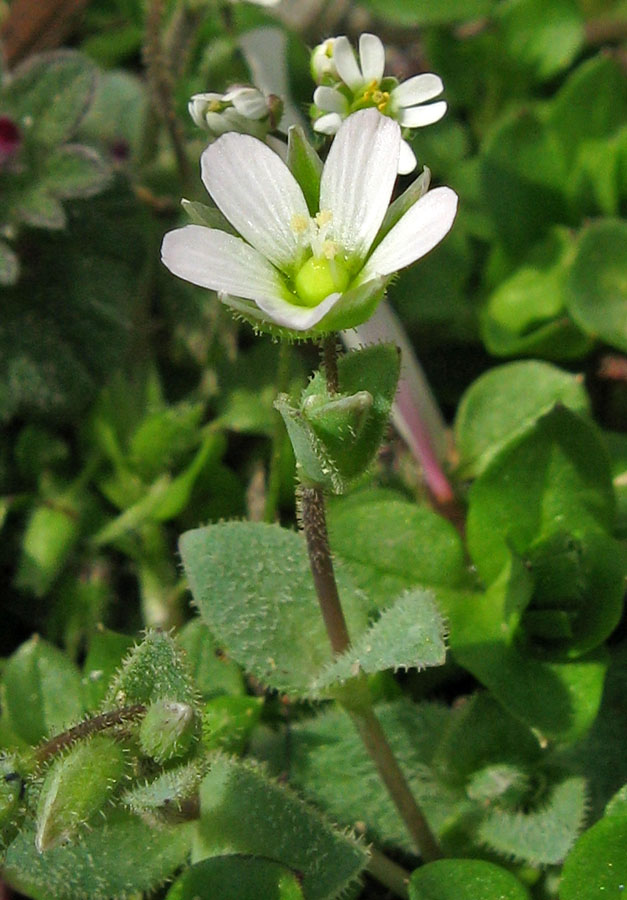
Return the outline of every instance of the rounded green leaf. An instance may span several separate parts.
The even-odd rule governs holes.
[[[303,896],[297,875],[284,866],[265,858],[236,855],[209,858],[193,866],[175,882],[166,896],[166,900],[214,900],[218,897],[227,897],[231,900],[297,900]]]
[[[500,36],[508,53],[518,62],[532,70],[540,80],[549,79],[569,65],[581,49],[585,39],[583,15],[576,0],[552,0],[550,14],[548,16],[545,0],[507,0],[498,7],[498,17]]]
[[[77,668],[66,655],[36,635],[19,647],[6,663],[3,680],[4,690],[4,707],[14,731],[30,744],[36,744],[42,739],[77,721],[83,714],[81,677]]]
[[[565,296],[569,312],[580,327],[587,333],[623,351],[627,351],[627,223],[616,220],[602,220],[587,229],[582,236],[568,277]]]
[[[523,557],[534,542],[556,531],[580,534],[585,531],[608,530],[613,526],[615,506],[608,456],[603,443],[592,425],[564,407],[557,407],[542,418],[515,443],[508,445],[491,463],[471,488],[468,527],[469,550],[481,577],[488,583],[496,578],[507,563],[511,549]]]
[[[447,859],[430,863],[415,871],[412,875],[409,887],[409,900],[529,900],[529,894],[525,888],[512,873],[493,863],[475,859]]]
[[[464,394],[458,408],[455,423],[456,446],[460,457],[459,474],[463,478],[479,476],[495,456],[511,441],[519,437],[542,415],[559,403],[583,414],[589,412],[589,400],[581,376],[573,375],[547,363],[532,360],[515,362],[493,368],[476,380]]]
[[[582,835],[564,863],[562,879],[560,885],[560,900],[606,900],[621,900],[627,892],[627,815],[606,817]]]
[[[406,27],[421,25],[447,24],[483,16],[489,13],[493,5],[493,0],[441,0],[437,4],[428,0],[397,0],[393,5],[383,0],[368,0],[365,4],[380,21],[392,23]]]

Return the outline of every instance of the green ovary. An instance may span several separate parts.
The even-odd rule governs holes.
[[[294,283],[298,297],[303,306],[314,307],[332,293],[345,291],[350,281],[350,273],[344,264],[337,259],[332,259],[312,257],[302,265],[295,278]]]

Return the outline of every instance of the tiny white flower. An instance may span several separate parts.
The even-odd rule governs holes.
[[[336,38],[329,38],[314,48],[311,54],[310,61],[310,65],[312,77],[316,84],[321,84],[327,81],[336,81],[339,77],[335,64],[333,50]]]
[[[211,139],[215,139],[225,133],[232,131],[249,134],[264,140],[270,131],[274,129],[281,116],[282,105],[280,99],[274,95],[266,95],[254,87],[235,85],[223,94],[213,92],[201,93],[192,96],[188,104],[189,113],[195,124],[209,133]]]
[[[217,291],[223,302],[254,322],[295,332],[320,333],[354,327],[370,317],[392,275],[429,252],[448,232],[456,214],[457,196],[450,188],[442,187],[422,193],[428,182],[420,180],[412,201],[384,222],[396,177],[401,140],[399,123],[370,108],[351,115],[340,129],[332,145],[321,176],[319,212],[312,217],[299,184],[279,156],[260,141],[248,135],[228,132],[205,149],[201,161],[202,180],[216,205],[240,236],[200,225],[189,225],[166,234],[162,248],[163,263],[176,275],[199,286]]]
[[[334,84],[320,84],[314,94],[314,107],[319,116],[314,122],[314,130],[324,134],[335,134],[346,117],[356,110],[371,107],[399,122],[401,127],[409,129],[433,124],[443,117],[447,108],[446,102],[427,103],[443,92],[443,84],[439,76],[431,73],[419,74],[400,84],[394,78],[384,78],[385,53],[383,44],[377,36],[367,33],[360,36],[358,61],[349,40],[343,35],[328,42],[339,81]],[[399,158],[399,174],[407,174],[415,169],[417,162],[409,143],[403,141]]]

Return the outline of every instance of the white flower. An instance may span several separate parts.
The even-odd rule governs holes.
[[[263,143],[247,135],[227,133],[205,149],[201,159],[202,180],[218,208],[240,236],[200,225],[188,225],[165,235],[161,259],[174,274],[197,285],[217,291],[222,301],[252,321],[297,332],[325,332],[353,327],[369,318],[392,274],[428,253],[448,232],[456,215],[457,195],[447,187],[439,187],[420,196],[421,188],[410,197],[414,201],[397,204],[385,218],[396,177],[401,140],[400,127],[395,121],[370,108],[353,114],[341,127],[331,147],[321,178],[319,212],[312,217],[301,188],[284,162]]]
[[[335,134],[346,117],[355,110],[374,106],[383,114],[396,120],[404,128],[422,127],[436,122],[444,116],[447,108],[446,102],[426,103],[443,92],[443,84],[439,76],[431,73],[419,74],[400,84],[393,78],[384,78],[385,54],[383,44],[377,36],[368,33],[361,35],[359,43],[359,63],[348,39],[343,35],[328,42],[339,81],[334,86],[320,85],[314,93],[314,105],[322,115],[314,121],[314,130],[326,134]],[[417,163],[414,153],[407,142],[403,141],[399,161],[399,174],[406,174],[414,170]]]
[[[327,81],[336,81],[339,77],[333,56],[333,49],[336,38],[329,38],[322,43],[315,47],[311,54],[310,61],[310,65],[312,77],[316,84],[321,84]]]
[[[230,131],[250,134],[263,140],[276,125],[281,117],[282,105],[280,99],[274,95],[267,96],[254,87],[235,85],[223,94],[210,92],[193,95],[187,105],[191,117],[197,126],[209,132],[212,140]]]

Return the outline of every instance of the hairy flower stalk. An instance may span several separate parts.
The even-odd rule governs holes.
[[[448,232],[456,214],[457,196],[450,188],[440,187],[420,195],[400,216],[386,217],[397,173],[401,142],[400,125],[371,108],[355,113],[340,127],[321,174],[319,210],[312,216],[302,189],[284,162],[268,146],[248,134],[226,133],[204,151],[201,162],[202,180],[219,210],[237,233],[193,224],[166,234],[162,248],[162,261],[174,274],[197,285],[217,291],[222,301],[251,322],[298,336],[321,334],[356,326],[370,317],[392,276],[430,251]]]

